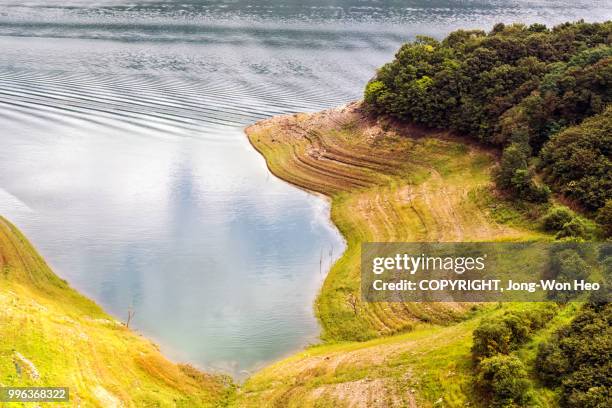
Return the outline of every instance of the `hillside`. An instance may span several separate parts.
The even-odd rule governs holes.
[[[202,373],[187,365],[174,364],[162,356],[156,345],[125,327],[104,312],[95,304],[72,289],[52,272],[28,241],[6,220],[0,217],[0,386],[64,386],[70,388],[70,406],[105,407],[181,406],[186,407],[202,406],[219,407],[233,391],[230,378]],[[55,402],[52,406],[62,406]]]
[[[316,310],[324,328],[323,338],[327,340],[362,340],[409,329],[417,321],[440,323],[459,320],[467,309],[465,305],[434,304],[426,305],[383,303],[361,304],[359,292],[360,242],[467,241],[514,240],[539,237],[538,233],[496,222],[489,203],[495,201],[491,188],[490,173],[495,161],[493,152],[445,132],[426,131],[410,126],[401,127],[377,123],[366,115],[357,103],[313,115],[303,114],[274,118],[247,128],[247,133],[252,143],[265,157],[272,173],[300,187],[326,195],[332,202],[332,219],[346,239],[348,246],[341,259],[332,267],[317,301]]]
[[[240,393],[238,406],[344,406],[356,407],[431,406],[438,401],[451,406],[461,406],[474,401],[470,380],[472,332],[482,317],[500,312],[487,307],[476,308],[466,304],[433,304],[361,303],[359,289],[359,246],[362,241],[483,241],[549,239],[547,235],[533,229],[534,223],[495,194],[491,188],[491,171],[495,161],[495,153],[449,132],[426,131],[416,127],[376,121],[364,113],[360,104],[355,103],[348,106],[319,113],[278,117],[255,124],[246,130],[251,142],[264,156],[272,173],[305,189],[326,195],[332,202],[332,219],[346,238],[348,246],[341,259],[332,267],[316,302],[316,312],[323,326],[323,337],[328,343],[316,346],[261,371],[248,380]],[[382,338],[361,342],[351,342],[390,334]],[[520,309],[530,305],[514,305]]]

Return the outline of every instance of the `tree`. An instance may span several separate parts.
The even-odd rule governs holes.
[[[513,188],[515,184],[514,184],[513,179],[518,171],[527,170],[528,164],[527,147],[514,143],[504,149],[498,170],[495,174],[495,180],[498,188],[505,190],[509,190]]]
[[[586,208],[592,210],[596,210],[604,206],[607,200],[612,199],[612,106],[603,113],[586,120],[580,125],[568,128],[553,137],[544,147],[541,154],[542,168],[547,179],[556,190],[576,200]]]

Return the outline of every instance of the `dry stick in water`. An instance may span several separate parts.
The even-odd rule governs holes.
[[[322,276],[322,258],[323,250],[321,249],[320,257],[319,268],[320,275]]]
[[[132,307],[131,305],[128,309],[128,316],[126,324],[126,327],[129,328],[130,323],[135,314],[135,312]]]

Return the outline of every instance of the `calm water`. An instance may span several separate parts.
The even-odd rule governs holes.
[[[0,0],[0,212],[21,227],[59,274],[123,321],[130,306],[135,310],[134,326],[158,342],[169,357],[242,376],[259,366],[290,353],[317,339],[318,329],[311,305],[331,259],[341,253],[344,243],[328,221],[328,204],[271,176],[242,133],[242,128],[253,121],[280,113],[318,110],[359,98],[364,84],[381,64],[391,59],[398,46],[418,33],[439,36],[459,27],[490,28],[497,20],[554,23],[581,18],[591,21],[609,19],[612,13],[606,1],[387,1],[383,0],[293,1],[8,1]]]

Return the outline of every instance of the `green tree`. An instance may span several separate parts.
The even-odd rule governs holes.
[[[542,167],[547,180],[555,189],[571,198],[575,199],[589,210],[596,210],[604,206],[607,200],[612,199],[612,106],[603,113],[588,119],[578,126],[571,127],[556,135],[546,144],[541,153]]]
[[[440,42],[424,36],[401,47],[394,60],[381,68],[365,89],[364,102],[371,112],[435,128],[447,128],[485,142],[507,147],[497,179],[499,187],[531,201],[546,201],[549,192],[546,186],[534,183],[528,164],[533,153],[538,155],[543,146],[547,146],[542,153],[543,168],[547,175],[546,182],[559,192],[568,195],[589,210],[596,210],[603,206],[611,191],[609,155],[610,132],[589,137],[594,125],[582,132],[572,129],[587,119],[604,113],[612,101],[612,95],[609,91],[612,84],[612,22],[591,23],[579,22],[559,25],[550,29],[542,25],[497,24],[491,32],[458,30]],[[527,147],[524,157],[514,149],[514,145]]]

